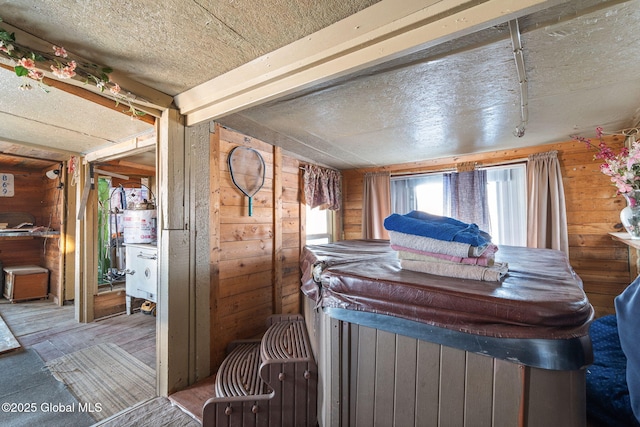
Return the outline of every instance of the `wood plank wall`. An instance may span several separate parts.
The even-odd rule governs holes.
[[[557,150],[562,170],[567,209],[570,262],[583,281],[585,290],[598,316],[614,313],[613,299],[635,278],[631,276],[629,249],[623,244],[613,241],[607,233],[622,231],[619,218],[620,211],[626,204],[622,196],[616,196],[616,191],[607,177],[599,171],[600,162],[593,159],[594,151],[586,149],[585,144],[577,141],[567,141],[548,145],[462,156],[396,165],[373,169],[363,169],[343,171],[344,217],[344,239],[361,239],[362,198],[364,173],[386,170],[398,174],[451,170],[456,163],[475,162],[486,165],[522,159],[533,153]],[[623,143],[622,137],[608,136],[604,140],[617,152]]]
[[[37,224],[42,225],[48,216],[41,206],[45,196],[45,190],[46,181],[52,181],[45,177],[45,171],[34,170],[28,171],[16,169],[14,170],[4,167],[1,172],[14,175],[14,197],[0,197],[0,212],[26,212],[33,215]]]
[[[40,170],[27,171],[20,169],[13,169],[4,167],[1,172],[14,174],[14,196],[9,198],[0,198],[0,212],[26,212],[32,214],[35,219],[35,225],[49,226],[56,230],[60,230],[61,220],[63,216],[64,196],[63,192],[57,189],[58,181],[45,178],[45,172],[53,167]],[[62,266],[59,247],[60,238],[20,237],[16,238],[0,238],[0,261],[2,261],[3,267],[21,265],[38,265],[50,269],[50,282],[49,291],[51,296],[56,299],[60,296],[61,280],[60,273]]]
[[[299,161],[283,154],[281,149],[217,125],[211,136],[211,227],[211,366],[214,371],[224,358],[226,346],[233,340],[251,338],[264,332],[266,318],[273,313],[300,313],[300,284],[299,259],[301,239],[300,226],[301,209],[299,183]],[[265,182],[262,188],[253,198],[253,215],[248,217],[248,199],[234,185],[229,174],[227,160],[229,152],[236,146],[244,146],[256,149],[262,156],[266,164]]]

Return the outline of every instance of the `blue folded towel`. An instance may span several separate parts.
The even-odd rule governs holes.
[[[387,230],[437,239],[445,241],[452,241],[469,244],[473,246],[483,246],[491,243],[491,237],[485,232],[479,229],[476,224],[468,224],[452,218],[434,215],[425,212],[417,211],[413,211],[405,215],[393,214],[384,220],[384,226]]]
[[[486,232],[482,230],[474,223],[468,224],[454,218],[444,216],[440,216],[421,211],[414,210],[405,215],[413,218],[431,221],[431,222],[452,224],[464,228],[469,227],[470,230],[475,230],[490,243],[492,237]]]

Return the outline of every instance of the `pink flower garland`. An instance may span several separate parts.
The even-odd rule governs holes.
[[[31,51],[16,43],[14,34],[0,27],[0,55],[15,61],[14,71],[18,76],[36,80],[44,91],[48,92],[44,81],[45,73],[42,69],[48,66],[54,76],[59,79],[82,78],[87,83],[93,83],[103,93],[107,88],[110,94],[116,99],[116,106],[121,102],[128,104],[132,119],[146,114],[136,109],[131,101],[136,97],[128,93],[123,95],[121,87],[110,79],[109,75],[112,71],[110,68],[68,60],[68,53],[64,47],[52,45],[53,54],[44,52]],[[29,90],[33,88],[30,83],[20,85],[21,90]],[[37,68],[40,62],[40,69]]]

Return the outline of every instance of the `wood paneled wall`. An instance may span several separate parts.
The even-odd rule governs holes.
[[[53,167],[40,170],[26,171],[21,169],[14,170],[4,167],[1,172],[14,174],[14,197],[0,198],[0,212],[26,212],[34,216],[36,226],[47,226],[59,231],[63,216],[64,200],[63,190],[57,189],[58,181],[45,178],[45,172]],[[60,239],[56,237],[47,238],[31,237],[0,238],[0,257],[3,267],[21,265],[38,265],[50,269],[50,284],[49,289],[50,295],[57,299],[60,294],[61,284],[60,272],[62,268],[59,246]]]
[[[531,154],[553,150],[557,150],[562,170],[567,209],[570,262],[583,281],[585,290],[599,317],[614,312],[613,299],[636,277],[631,277],[629,249],[623,244],[614,241],[607,233],[623,231],[620,224],[619,213],[626,204],[622,196],[616,196],[616,190],[607,177],[599,171],[600,162],[593,159],[595,151],[587,149],[584,143],[573,141],[479,154],[388,166],[383,168],[343,171],[344,183],[344,239],[361,239],[362,194],[364,173],[385,170],[399,174],[446,170],[454,168],[456,163],[471,162],[488,165],[525,158]],[[622,137],[610,136],[604,139],[617,152],[623,143]]]
[[[281,257],[278,258],[281,270],[276,276],[281,278],[281,298],[282,302],[281,313],[297,313],[301,311],[300,305],[302,296],[300,290],[301,281],[300,264],[300,253],[305,241],[305,205],[301,204],[302,192],[300,166],[300,161],[291,157],[283,156],[282,163],[282,214],[280,219],[282,227]]]
[[[299,191],[299,164],[297,160],[283,154],[279,148],[217,125],[211,136],[211,217],[210,221],[211,245],[211,364],[213,370],[223,361],[227,344],[233,340],[251,338],[264,332],[266,318],[273,313],[300,313],[300,287],[299,259],[301,239],[300,227],[301,209]],[[246,146],[257,150],[263,157],[266,165],[265,184],[253,198],[253,215],[248,217],[248,199],[234,185],[229,173],[227,159],[230,151],[237,146]]]
[[[32,171],[18,170],[20,169],[13,170],[9,168],[3,167],[0,172],[14,174],[14,197],[0,197],[0,212],[27,212],[34,216],[37,224],[42,225],[48,216],[41,206],[45,196],[45,186],[49,180],[45,175],[45,171],[36,170]]]

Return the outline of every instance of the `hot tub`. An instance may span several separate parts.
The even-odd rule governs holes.
[[[582,283],[561,251],[501,246],[495,260],[509,263],[509,273],[501,282],[492,282],[458,279],[402,270],[395,253],[384,240],[365,241],[360,240],[305,247],[301,263],[303,278],[302,291],[307,296],[305,313],[319,367],[320,388],[319,392],[320,426],[408,425],[539,426],[557,425],[582,427],[586,422],[585,389],[585,368],[593,361],[588,328],[594,312],[582,288]]]

